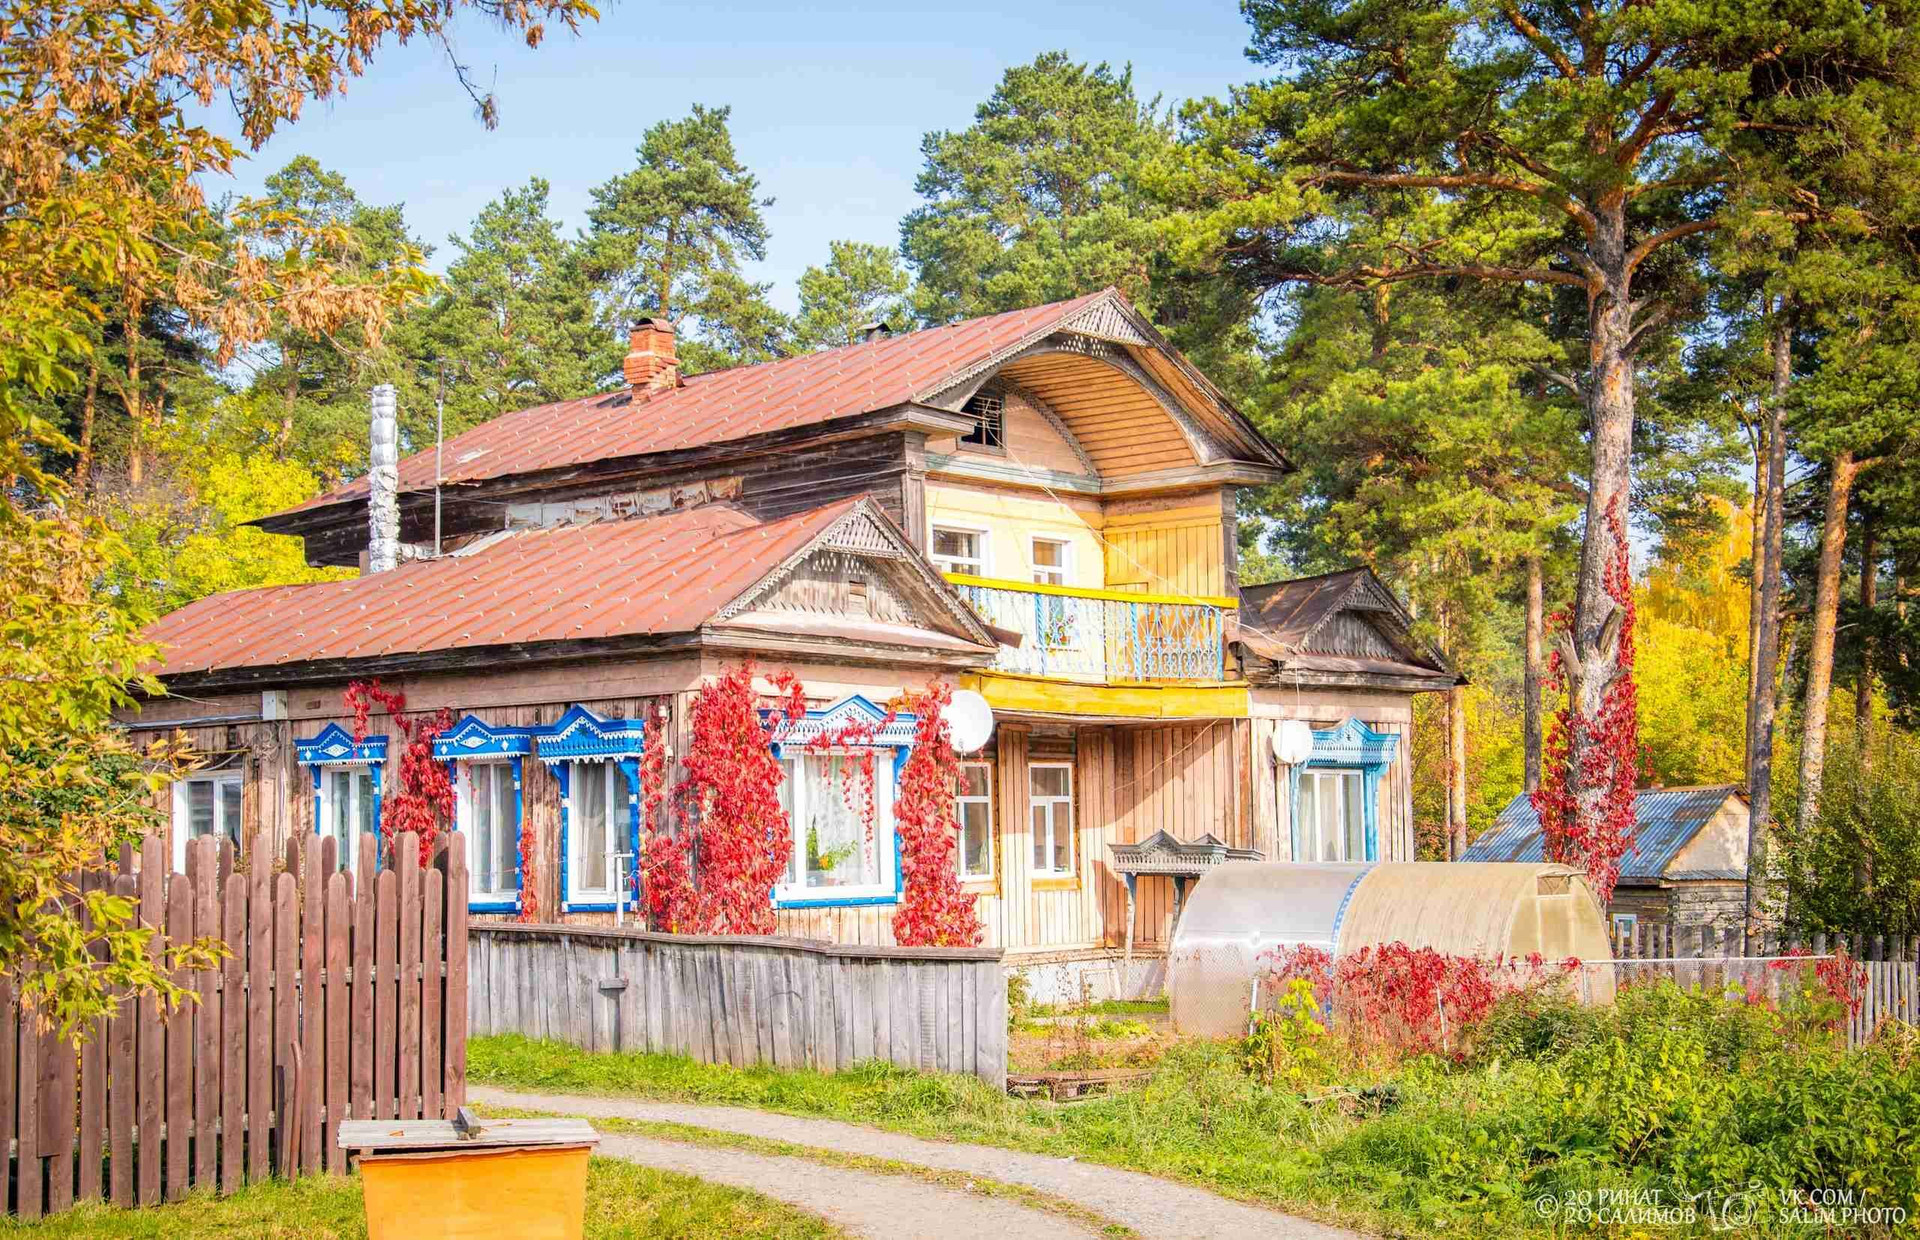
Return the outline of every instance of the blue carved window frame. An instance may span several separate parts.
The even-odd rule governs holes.
[[[818,710],[808,710],[803,718],[777,724],[772,749],[776,761],[801,758],[808,744],[822,736],[837,733],[853,722],[862,719],[871,726],[887,719],[887,711],[857,693]],[[782,897],[778,885],[771,894],[774,907],[779,910],[890,905],[897,904],[905,887],[897,825],[893,826],[894,890],[889,894],[836,897],[826,896]],[[890,766],[895,805],[904,766],[911,752],[918,727],[918,715],[900,711],[862,747],[894,750]],[[762,713],[771,720],[771,711]]]
[[[639,909],[638,885],[633,876],[638,869],[630,870],[623,888],[614,901],[568,901],[572,762],[613,762],[626,778],[629,796],[627,855],[637,863],[640,852],[640,759],[645,746],[645,720],[604,718],[579,705],[570,707],[560,720],[536,733],[537,757],[555,776],[561,792],[559,855],[559,898],[563,912],[613,912],[623,908],[629,912]]]
[[[313,804],[313,830],[316,837],[323,835],[323,778],[325,768],[340,766],[365,766],[369,769],[373,821],[362,826],[362,833],[371,832],[375,841],[376,866],[380,861],[381,851],[382,775],[387,756],[388,738],[384,735],[369,736],[359,743],[339,723],[329,723],[314,738],[294,740],[296,765],[308,768],[311,773]],[[337,858],[339,864],[347,865],[351,859]]]
[[[1313,730],[1313,749],[1310,757],[1289,769],[1291,856],[1297,860],[1303,855],[1299,795],[1302,772],[1307,769],[1335,769],[1360,770],[1362,777],[1362,816],[1366,857],[1347,859],[1351,862],[1375,862],[1379,860],[1379,787],[1381,778],[1396,756],[1399,735],[1377,732],[1352,716],[1334,728]]]
[[[459,787],[459,761],[466,760],[506,758],[511,768],[514,796],[514,817],[513,830],[514,864],[513,896],[509,899],[474,901],[469,889],[469,911],[480,913],[515,913],[520,910],[523,879],[520,852],[525,820],[523,761],[532,753],[535,732],[533,728],[490,725],[469,713],[432,741],[433,758],[446,763],[449,777],[455,788]],[[467,830],[456,813],[455,830]]]

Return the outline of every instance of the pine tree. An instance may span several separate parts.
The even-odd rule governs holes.
[[[859,329],[868,323],[883,322],[896,331],[906,329],[911,312],[906,297],[910,281],[895,252],[882,246],[852,241],[832,241],[827,265],[807,267],[799,279],[799,313],[795,334],[796,342],[805,349],[833,348],[857,342]]]

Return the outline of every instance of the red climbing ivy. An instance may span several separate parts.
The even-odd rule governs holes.
[[[677,933],[720,934],[771,934],[776,926],[770,896],[786,869],[791,851],[791,828],[776,791],[783,772],[771,749],[776,722],[805,715],[804,692],[793,672],[782,670],[767,677],[779,692],[770,717],[763,716],[753,687],[754,665],[749,661],[706,685],[694,696],[689,712],[690,742],[677,795],[681,829],[666,839],[651,838],[662,857],[649,859],[650,904],[664,929]]]
[[[1617,676],[1606,690],[1597,716],[1583,716],[1570,688],[1569,671],[1558,648],[1550,655],[1545,685],[1549,692],[1567,693],[1566,700],[1553,717],[1544,743],[1541,784],[1530,796],[1542,825],[1545,855],[1553,861],[1586,869],[1599,900],[1609,900],[1619,877],[1621,860],[1631,845],[1635,825],[1634,794],[1641,756],[1637,732],[1637,690],[1633,675],[1635,656],[1635,610],[1625,531],[1617,497],[1608,505],[1607,522],[1615,546],[1604,576],[1605,591],[1623,614],[1617,641]],[[1573,761],[1576,738],[1588,739],[1576,772]],[[1557,613],[1553,623],[1563,630],[1570,622],[1565,613]]]
[[[390,849],[397,835],[409,832],[417,833],[422,865],[428,864],[442,823],[451,823],[454,815],[454,794],[446,765],[433,757],[432,746],[436,737],[453,725],[452,713],[445,708],[431,714],[404,715],[406,699],[403,691],[388,689],[378,680],[350,682],[344,694],[344,703],[353,715],[355,744],[363,743],[369,734],[371,712],[376,705],[388,712],[404,744],[392,786],[382,788],[379,828],[384,848]]]
[[[943,711],[951,696],[950,686],[940,682],[908,700],[908,709],[917,716],[915,744],[903,768],[895,810],[904,888],[891,922],[897,944],[904,946],[976,946],[982,941],[983,931],[972,896],[961,890],[956,862],[959,828],[955,801],[960,771]]]
[[[643,830],[642,865],[636,868],[633,880],[646,903],[650,926],[664,928],[693,916],[691,876],[685,844],[675,837],[662,809],[667,797],[666,778],[670,755],[667,742],[669,717],[665,707],[656,707],[653,719],[646,720],[640,764],[641,786],[641,819]]]

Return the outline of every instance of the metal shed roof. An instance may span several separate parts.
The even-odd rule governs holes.
[[[1651,883],[1666,878],[1726,877],[1740,879],[1745,875],[1728,872],[1666,872],[1680,852],[1713,817],[1730,796],[1740,795],[1740,787],[1731,785],[1639,789],[1635,795],[1636,832],[1633,844],[1622,861],[1621,882]],[[1490,828],[1462,854],[1461,862],[1539,862],[1545,859],[1543,838],[1539,818],[1527,794],[1520,794],[1507,804]]]

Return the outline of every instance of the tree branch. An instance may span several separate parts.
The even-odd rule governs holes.
[[[1305,177],[1302,183],[1316,186],[1329,183],[1390,188],[1421,188],[1454,189],[1488,188],[1533,196],[1551,204],[1587,229],[1593,224],[1593,217],[1556,186],[1518,178],[1486,173],[1448,174],[1372,173],[1356,171],[1330,170]]]
[[[1693,221],[1667,229],[1648,238],[1628,253],[1626,260],[1627,271],[1631,273],[1658,248],[1668,243],[1701,233],[1718,229],[1724,226],[1724,222],[1716,217],[1705,220]]]
[[[1651,314],[1637,327],[1631,331],[1623,350],[1628,357],[1633,357],[1646,337],[1663,325],[1672,315],[1672,307],[1665,302],[1655,306]]]
[[[1579,74],[1567,56],[1512,4],[1505,4],[1501,10],[1512,27],[1554,65],[1557,70],[1568,80],[1577,80]]]
[[[1535,374],[1564,388],[1577,397],[1584,398],[1584,391],[1576,379],[1542,364],[1531,362],[1523,362],[1525,366]]]

